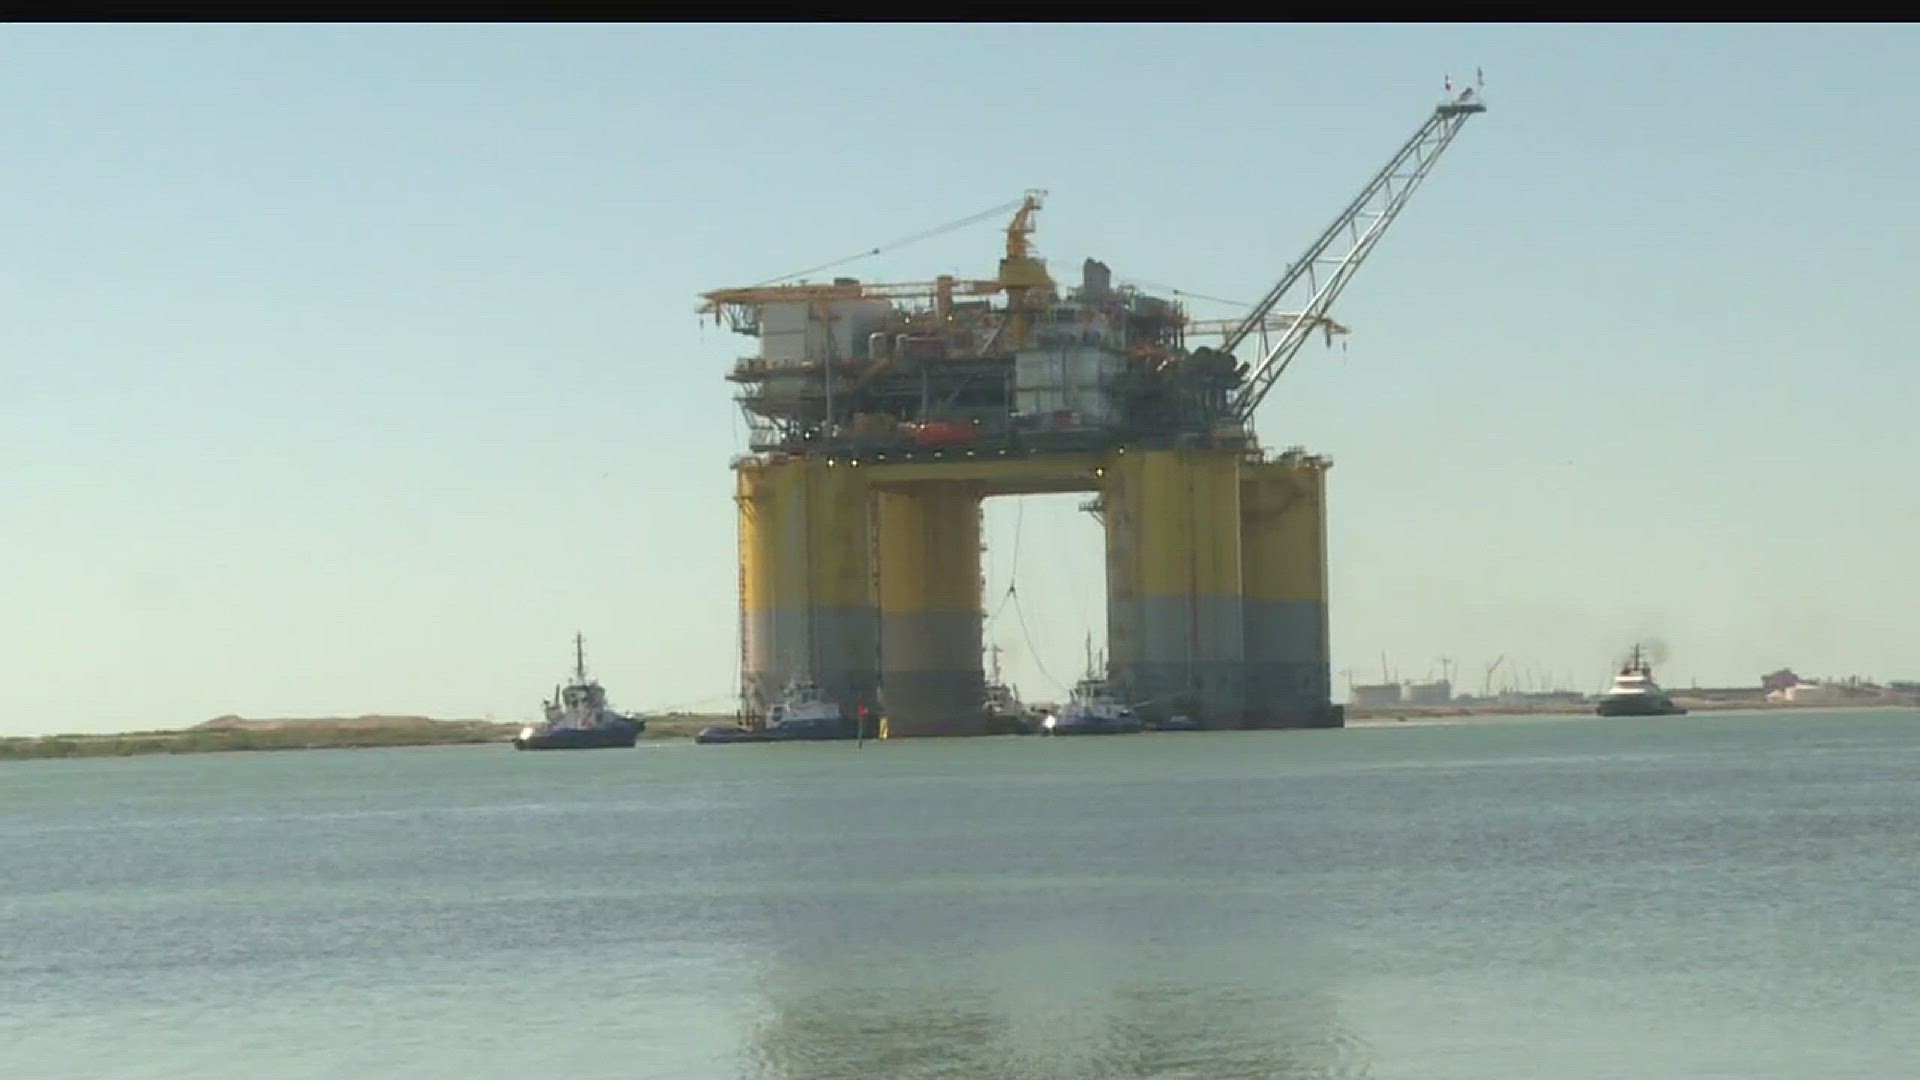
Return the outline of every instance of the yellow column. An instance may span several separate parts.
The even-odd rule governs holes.
[[[985,733],[984,692],[981,659],[979,496],[969,484],[922,481],[901,489],[880,491],[876,494],[882,691],[890,736],[959,735]]]
[[[1239,725],[1244,704],[1244,675],[1238,452],[1215,450],[1116,451],[1106,467],[1103,494],[1108,541],[1109,674],[1119,688],[1150,719],[1181,712],[1214,727]]]
[[[739,508],[743,640],[743,695],[753,713],[762,714],[790,679],[812,678],[825,695],[850,711],[873,703],[877,678],[877,618],[873,603],[868,537],[868,489],[858,469],[817,460],[792,460],[774,463],[748,462],[737,469],[737,500]]]
[[[1342,717],[1331,704],[1324,459],[1301,458],[1268,461],[1244,467],[1242,483],[1242,555],[1245,584],[1245,634],[1250,708],[1254,721],[1263,726],[1339,726]]]

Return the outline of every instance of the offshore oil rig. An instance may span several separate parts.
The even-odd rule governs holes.
[[[737,458],[742,711],[756,717],[793,681],[809,682],[850,710],[888,717],[892,736],[984,734],[981,501],[994,496],[1085,491],[1106,536],[1108,673],[1112,688],[1149,720],[1183,714],[1205,727],[1340,727],[1343,711],[1331,702],[1325,502],[1327,459],[1296,448],[1270,455],[1256,442],[1252,415],[1309,337],[1346,332],[1328,316],[1333,302],[1469,118],[1485,110],[1473,87],[1454,94],[1449,78],[1447,96],[1243,319],[1197,323],[1178,302],[1116,283],[1107,265],[1086,259],[1076,285],[1062,287],[1031,244],[1045,192],[1029,191],[1014,209],[995,276],[880,285],[851,278],[724,289],[703,294],[702,312],[760,344],[730,372],[751,431],[749,452]],[[1235,352],[1252,342],[1259,355],[1241,362]]]

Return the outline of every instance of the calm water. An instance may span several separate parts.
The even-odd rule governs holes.
[[[528,755],[491,747],[0,764],[0,1077],[598,1077],[906,1078],[910,1077],[1913,1078],[1920,1063],[1920,713],[1484,722],[1337,731],[797,746],[647,746],[631,751]]]

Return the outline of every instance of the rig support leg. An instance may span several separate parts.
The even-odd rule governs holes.
[[[867,509],[868,491],[859,470],[805,459],[774,463],[748,462],[737,469],[740,541],[743,644],[742,698],[749,711],[761,715],[790,679],[812,678],[827,698],[850,710],[877,706],[877,613],[873,604]]]
[[[1331,703],[1324,460],[1282,460],[1242,464],[1241,490],[1242,562],[1245,592],[1245,629],[1250,723],[1262,727],[1342,727],[1343,711]]]
[[[980,497],[972,484],[923,481],[905,490],[881,490],[875,494],[879,581],[881,683],[891,737],[986,734],[980,596]]]
[[[1116,450],[1105,470],[1104,510],[1108,547],[1109,673],[1117,689],[1149,721],[1182,713],[1209,727],[1239,727],[1245,707],[1246,672],[1240,555],[1239,450]]]

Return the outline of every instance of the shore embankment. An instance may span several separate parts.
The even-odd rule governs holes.
[[[340,718],[253,719],[225,716],[183,729],[13,737],[0,737],[0,761],[250,751],[345,749],[509,743],[523,723],[391,715]],[[1457,706],[1347,708],[1348,726],[1373,727],[1399,724],[1444,723],[1499,717],[1592,717],[1591,706],[1553,708],[1478,704]],[[1869,701],[1841,705],[1822,704],[1679,700],[1691,713],[1718,712],[1854,711],[1861,709],[1914,709],[1920,702],[1901,700]],[[731,714],[672,713],[648,716],[643,741],[689,739],[703,726],[736,722]]]
[[[1510,717],[1577,717],[1595,715],[1592,704],[1540,705],[1477,703],[1473,705],[1346,707],[1345,716],[1349,724],[1400,721]],[[1814,711],[1856,711],[1866,709],[1908,709],[1920,707],[1920,700],[1889,695],[1846,702],[1769,702],[1761,700],[1692,699],[1675,694],[1675,703],[1690,713],[1723,712],[1743,712],[1766,713]]]
[[[0,738],[0,761],[11,760],[252,751],[334,749],[509,743],[524,724],[470,719],[438,719],[420,716],[370,715],[357,717],[258,719],[225,716],[181,729]],[[730,722],[731,718],[674,713],[648,718],[644,739],[690,738],[702,725]]]

